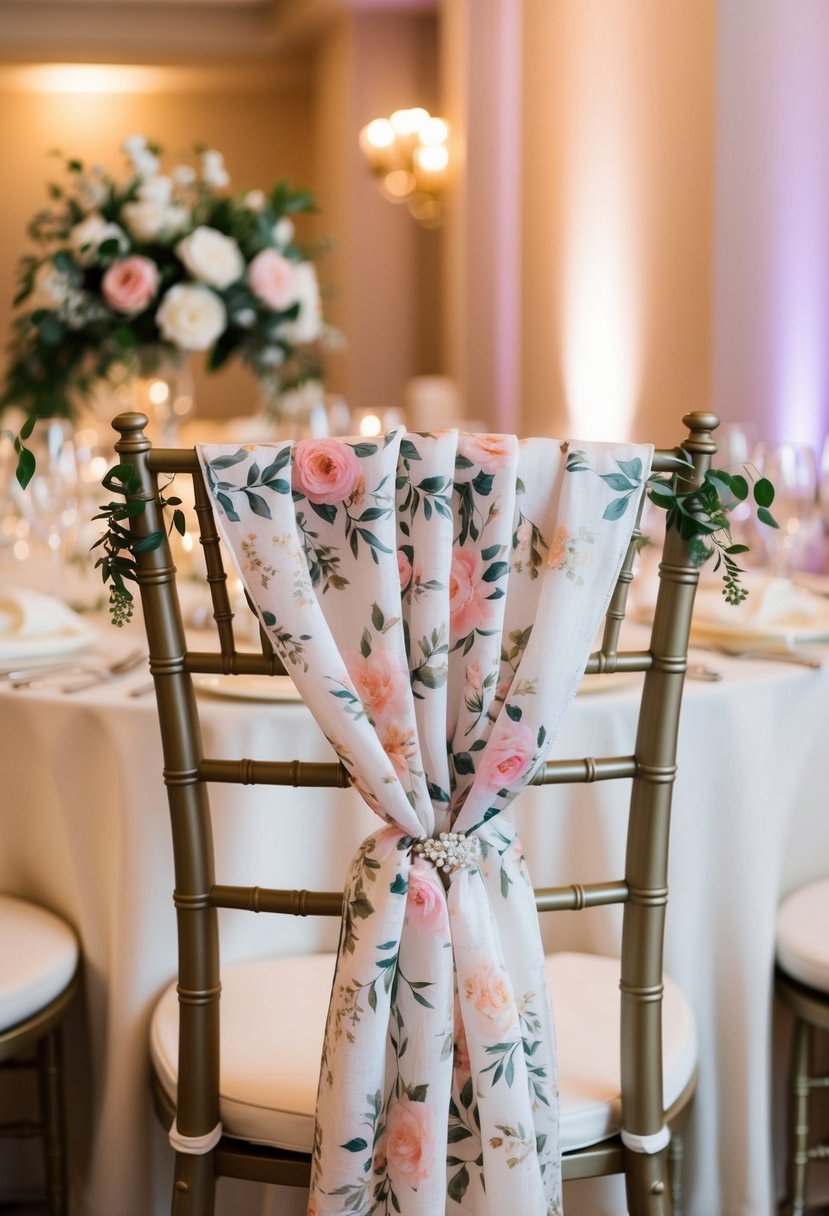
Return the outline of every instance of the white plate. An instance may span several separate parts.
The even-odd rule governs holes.
[[[614,673],[585,675],[577,691],[577,695],[581,695],[608,692],[612,692],[632,686],[642,681],[644,673],[640,672],[616,672]]]
[[[194,684],[198,690],[212,695],[234,699],[280,702],[301,702],[302,698],[290,677],[286,675],[269,676],[252,674],[230,675],[214,675],[198,674],[193,677]]]
[[[39,637],[7,638],[0,639],[0,668],[11,669],[26,664],[71,655],[89,646],[94,640],[94,633],[90,628],[89,632],[44,635]]]

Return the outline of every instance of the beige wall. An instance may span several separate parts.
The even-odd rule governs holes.
[[[523,430],[531,432],[597,432],[648,438],[667,444],[676,438],[679,414],[709,405],[711,349],[712,211],[714,145],[715,0],[523,0],[523,209],[522,306]]]
[[[123,173],[124,161],[118,145],[126,135],[138,131],[158,140],[166,150],[169,166],[199,142],[222,150],[235,188],[268,188],[283,176],[302,186],[311,182],[313,167],[313,127],[310,84],[304,72],[292,72],[289,86],[245,88],[244,79],[219,72],[211,86],[145,93],[70,94],[27,91],[16,73],[0,68],[0,158],[7,183],[0,199],[0,230],[5,236],[0,252],[0,334],[4,351],[9,328],[16,258],[31,248],[24,234],[28,221],[46,203],[45,184],[56,177],[61,162],[46,155],[53,147],[90,162],[104,163],[115,175]],[[252,412],[258,405],[256,382],[245,370],[234,366],[216,375],[197,374],[197,409],[202,416]],[[324,261],[320,268],[323,283],[329,276],[329,266]]]
[[[405,382],[412,376],[440,369],[439,232],[422,230],[402,206],[389,203],[378,190],[358,149],[359,130],[370,120],[399,108],[421,105],[434,110],[436,71],[436,28],[434,15],[358,12],[342,18],[322,40],[315,63],[317,148],[315,177],[322,214],[317,225],[319,232],[332,235],[336,244],[331,256],[333,292],[328,309],[332,321],[341,328],[347,344],[342,354],[330,360],[329,388],[344,394],[353,408],[370,409],[402,406]]]

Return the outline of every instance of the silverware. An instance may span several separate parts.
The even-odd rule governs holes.
[[[142,648],[138,648],[120,659],[99,667],[93,667],[80,664],[69,665],[62,668],[56,667],[47,673],[41,670],[36,675],[32,673],[21,679],[11,679],[12,686],[17,689],[27,689],[53,686],[55,677],[64,675],[69,671],[80,671],[86,673],[79,679],[69,684],[60,686],[63,692],[74,692],[119,678],[128,674],[146,660],[146,651]]]
[[[723,677],[723,673],[718,670],[702,664],[690,664],[687,669],[686,673],[687,679],[710,682],[719,682]]]

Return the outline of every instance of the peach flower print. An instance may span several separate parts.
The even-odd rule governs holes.
[[[524,723],[508,720],[497,738],[492,740],[485,749],[478,764],[477,778],[485,789],[494,792],[512,785],[527,772],[533,759],[535,748],[534,734]]]
[[[402,1095],[389,1109],[385,1133],[388,1174],[393,1181],[406,1183],[414,1189],[430,1175],[435,1156],[435,1145],[432,1113],[424,1103],[414,1102],[406,1095]]]
[[[401,589],[404,593],[411,581],[413,572],[411,564],[406,554],[403,550],[397,549],[397,561],[399,578]]]
[[[312,502],[318,504],[335,504],[348,498],[354,490],[360,477],[360,467],[358,457],[348,444],[332,439],[308,439],[297,442],[294,458],[294,470],[296,487]]]
[[[348,671],[363,706],[372,717],[394,715],[403,712],[407,706],[406,692],[409,684],[408,673],[404,673],[389,655],[379,650],[367,656],[353,654],[347,658]]]
[[[409,760],[413,759],[416,754],[416,743],[413,730],[398,722],[391,722],[386,728],[381,739],[381,743],[399,778],[403,779],[409,775]]]
[[[101,291],[106,301],[115,311],[128,315],[136,314],[146,309],[157,293],[160,281],[158,267],[149,259],[137,254],[112,263],[105,273],[101,281]]]
[[[557,529],[550,547],[547,558],[547,562],[548,566],[554,569],[559,569],[564,566],[567,556],[567,544],[570,540],[570,535],[567,529],[561,524]]]
[[[448,928],[448,920],[446,900],[442,884],[433,866],[417,857],[413,862],[409,873],[406,912],[406,922],[414,925],[426,933],[434,935],[445,932]]]
[[[517,1013],[505,972],[490,959],[482,956],[477,965],[462,983],[466,1003],[472,1007],[481,1034],[490,1042],[508,1041],[517,1035],[519,1027]]]
[[[475,463],[479,464],[482,470],[487,473],[493,473],[504,466],[509,460],[513,447],[513,442],[510,436],[493,434],[469,434],[463,439],[461,446],[462,454]]]
[[[456,547],[453,551],[449,590],[451,631],[454,638],[466,636],[476,628],[487,627],[491,616],[491,603],[487,597],[492,593],[493,587],[483,581],[482,559],[473,551]]]
[[[458,1087],[462,1087],[471,1072],[471,1066],[465,1028],[462,1017],[458,996],[456,991],[454,1009],[454,1068],[458,1076]]]

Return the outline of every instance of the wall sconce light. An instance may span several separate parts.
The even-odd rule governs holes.
[[[377,118],[367,124],[360,132],[360,145],[385,197],[395,203],[406,203],[411,214],[425,227],[435,227],[442,221],[443,199],[448,178],[449,154],[447,144],[449,129],[444,119],[432,116],[423,108],[397,110],[388,118]]]

